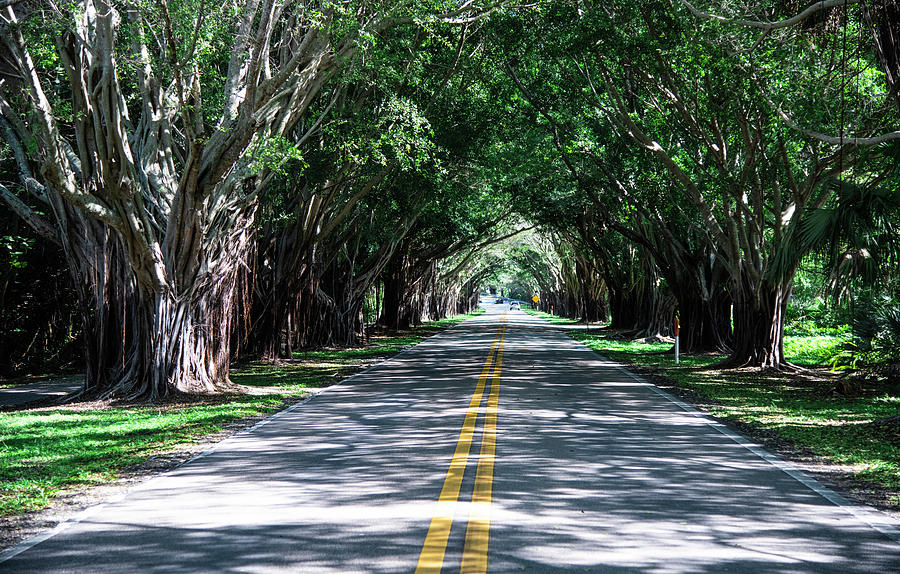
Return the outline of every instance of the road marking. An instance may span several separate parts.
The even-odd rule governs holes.
[[[895,522],[868,506],[852,502],[840,494],[824,486],[792,463],[773,454],[761,446],[750,441],[743,435],[732,431],[722,423],[705,413],[665,391],[641,377],[637,376],[620,364],[580,343],[603,359],[610,362],[615,368],[658,395],[673,403],[692,416],[701,420],[708,426],[802,484],[835,505],[895,542],[900,542],[900,530],[895,526]]]
[[[461,574],[486,574],[489,537],[493,472],[496,448],[498,403],[499,403],[500,376],[502,365],[503,346],[505,338],[505,327],[504,325],[497,353],[485,416],[480,453],[476,472],[476,476],[467,528],[461,568]]]
[[[495,353],[502,358],[502,342],[505,335],[505,323],[506,311],[500,318],[501,323],[490,349],[468,407],[459,437],[438,501],[438,507],[432,520],[422,548],[415,572],[417,574],[439,574],[442,568],[444,557],[461,485],[465,470],[485,386],[493,365]]]

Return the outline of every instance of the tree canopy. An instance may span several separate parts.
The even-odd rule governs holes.
[[[473,307],[482,288],[501,288],[522,299],[537,293],[545,307],[644,336],[666,336],[677,313],[687,352],[727,351],[726,365],[789,369],[782,346],[785,321],[795,298],[794,285],[816,268],[821,278],[813,296],[836,304],[860,296],[883,311],[882,333],[897,306],[895,223],[900,203],[900,40],[900,8],[895,0],[811,3],[756,1],[740,5],[710,1],[602,2],[575,0],[507,1],[231,0],[215,5],[199,0],[35,2],[4,1],[0,35],[0,192],[7,215],[3,292],[19,293],[38,243],[71,278],[53,283],[66,311],[40,320],[80,337],[87,371],[86,394],[156,398],[174,392],[215,392],[229,387],[229,365],[237,356],[286,357],[299,347],[360,344],[373,328],[399,328]],[[46,345],[60,347],[62,341],[45,333]]]

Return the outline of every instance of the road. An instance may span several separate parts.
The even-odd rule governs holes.
[[[19,547],[0,564],[1,572],[283,572],[326,573],[475,572],[708,573],[899,572],[900,554],[896,522],[870,510],[849,504],[768,454],[568,338],[563,332],[523,313],[490,304],[487,313],[440,334],[390,360],[219,444],[212,452],[135,488],[127,496],[94,509],[51,537]]]
[[[61,398],[81,390],[83,385],[83,376],[70,376],[65,378],[42,381],[13,387],[0,388],[0,407],[10,407],[50,398]]]

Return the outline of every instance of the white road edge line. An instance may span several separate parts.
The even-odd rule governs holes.
[[[735,432],[722,423],[646,380],[636,375],[620,364],[602,355],[580,342],[576,341],[596,355],[650,390],[676,405],[686,412],[699,419],[718,432],[783,472],[830,502],[895,542],[900,543],[900,532],[894,520],[871,507],[851,501],[834,491],[824,486],[812,477],[803,472],[800,468],[770,452],[760,445],[749,441],[746,437]]]
[[[212,454],[224,443],[235,438],[251,434],[257,429],[294,410],[330,389],[338,387],[362,375],[375,368],[394,360],[411,351],[421,344],[480,316],[478,315],[452,325],[436,333],[384,360],[374,364],[327,387],[310,389],[305,397],[286,408],[265,418],[248,428],[240,431],[216,443],[210,448],[168,470],[138,483],[124,492],[93,506],[87,508],[61,522],[51,529],[26,539],[0,553],[0,564],[59,534],[90,517],[107,506],[124,500],[128,494],[140,491],[155,480],[179,469],[183,466]]]

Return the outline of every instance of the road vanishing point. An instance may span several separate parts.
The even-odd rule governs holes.
[[[738,573],[900,572],[900,532],[897,521],[869,508],[849,502],[753,443],[567,337],[563,331],[523,312],[488,303],[486,313],[443,332],[393,358],[218,444],[212,451],[130,490],[123,498],[89,509],[51,532],[25,542],[0,556],[0,573],[189,572],[416,573],[458,572]]]

